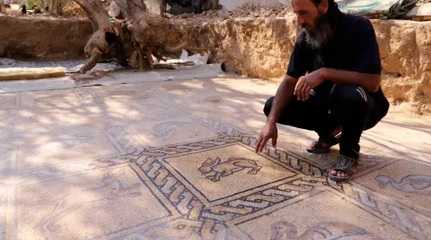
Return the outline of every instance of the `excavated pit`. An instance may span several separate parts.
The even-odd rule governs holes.
[[[9,58],[41,59],[60,60],[82,58],[84,54],[83,49],[92,32],[92,27],[90,22],[85,18],[71,18],[35,17],[22,17],[4,16],[0,15],[0,57]]]
[[[228,68],[238,73],[258,78],[271,79],[279,79],[285,73],[296,35],[295,17],[284,12],[271,12],[265,16],[256,16],[249,14],[236,16],[231,14],[211,14],[188,17],[179,17],[175,18],[177,26],[170,34],[178,36],[187,36],[188,47],[198,49],[206,49],[210,54],[210,61],[225,62]],[[414,104],[419,113],[431,113],[431,22],[372,20],[379,43],[384,72],[382,85],[387,96],[395,103],[409,102]],[[83,48],[92,31],[90,22],[84,19],[22,18],[0,16],[0,57],[10,57],[46,59],[70,59],[83,57]]]

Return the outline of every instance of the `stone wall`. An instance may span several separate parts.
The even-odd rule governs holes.
[[[277,7],[281,5],[290,5],[290,0],[264,0],[266,1],[258,0],[234,0],[236,1],[230,0],[219,0],[219,4],[222,5],[225,9],[232,10],[239,8],[245,5],[251,5],[265,7]]]
[[[83,57],[83,47],[88,39],[92,31],[91,25],[86,19],[56,19],[45,17],[22,17],[0,16],[0,57],[17,58],[32,58],[55,59],[62,59],[79,58]]]
[[[431,103],[431,22],[390,21],[373,21],[379,43],[385,76],[383,85],[388,95],[390,95],[395,102],[400,102],[409,101],[419,103],[418,107],[430,111]]]

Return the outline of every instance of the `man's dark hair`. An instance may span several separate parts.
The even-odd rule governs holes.
[[[337,3],[333,0],[328,0],[328,9],[327,16],[332,25],[333,24],[337,21],[337,18],[340,12],[338,8],[338,7]],[[324,0],[310,0],[317,6]]]
[[[323,0],[311,0],[316,6],[320,4],[322,1]],[[329,7],[333,6],[334,4],[335,6],[335,1],[333,0],[328,0]]]
[[[334,0],[328,0],[328,14],[330,14],[334,12],[334,10],[338,9],[338,7]],[[317,6],[324,0],[310,0]]]

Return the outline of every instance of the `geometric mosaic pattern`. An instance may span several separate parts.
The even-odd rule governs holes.
[[[134,167],[138,174],[150,188],[159,193],[159,200],[165,204],[169,204],[172,209],[192,220],[205,220],[209,219],[218,222],[233,222],[244,221],[248,218],[252,218],[277,208],[278,205],[292,199],[298,198],[302,195],[312,193],[319,181],[315,176],[322,176],[322,171],[302,159],[287,152],[268,148],[260,155],[254,153],[255,137],[248,136],[219,134],[217,138],[191,143],[164,146],[159,148],[146,148],[132,160]],[[248,155],[257,160],[257,165],[262,165],[260,171],[254,174],[253,178],[263,180],[249,184],[248,188],[242,189],[233,189],[234,194],[215,199],[211,199],[203,193],[205,185],[201,185],[202,189],[197,188],[198,184],[192,184],[190,179],[195,178],[196,182],[204,182],[212,185],[211,189],[216,188],[218,183],[223,188],[235,187],[226,183],[228,176],[218,182],[211,181],[197,169],[195,176],[184,176],[170,163],[180,157],[184,158],[182,162],[175,164],[179,166],[189,163],[187,167],[199,166],[192,161],[198,156],[212,155],[216,151],[225,152],[229,149],[233,151],[224,154],[235,156],[236,151],[249,151]],[[247,170],[242,166],[236,166],[231,162],[218,162],[219,166],[213,166],[212,171],[221,173],[242,174],[242,178],[247,177]],[[283,171],[278,178],[274,178],[274,167],[265,176],[266,167],[271,169],[271,163],[283,167]],[[201,162],[205,162],[205,157],[201,158]],[[226,192],[224,188],[220,191]],[[193,169],[188,171],[193,173]]]
[[[183,221],[194,221],[203,224],[197,234],[202,237],[204,233],[202,227],[211,222],[213,228],[231,224],[237,225],[270,213],[324,191],[322,187],[326,188],[325,176],[326,170],[320,165],[297,154],[266,146],[261,154],[254,153],[256,137],[234,130],[230,131],[218,131],[217,137],[195,142],[177,144],[158,147],[146,147],[128,157],[132,167],[145,184],[150,188],[163,206],[175,216],[181,216]],[[380,217],[416,239],[423,239],[422,226],[409,215],[404,214],[396,218],[383,215]],[[360,175],[382,165],[378,160],[364,159],[356,172]],[[256,180],[249,184],[230,184],[228,179],[243,179],[249,177]],[[217,184],[222,185],[224,196],[217,193]],[[271,174],[265,174],[266,169],[271,168],[271,164],[276,164],[277,168],[272,167]],[[401,215],[400,209],[390,205],[395,212]],[[282,173],[278,176],[274,169],[282,169]],[[364,199],[359,199],[354,203],[361,205]],[[205,192],[209,189],[216,189],[216,192]],[[246,156],[239,160],[235,162],[238,156]],[[415,222],[418,226],[413,226],[411,221]],[[406,216],[410,222],[405,223]],[[238,185],[245,187],[238,189]],[[212,161],[212,165],[207,162]]]
[[[368,151],[362,156],[352,181],[344,185],[329,188],[325,176],[327,169],[335,160],[335,155],[307,155],[300,149],[287,147],[289,152],[267,146],[261,154],[254,153],[256,133],[239,130],[234,126],[218,120],[223,118],[214,114],[191,114],[184,101],[182,109],[168,100],[154,99],[155,91],[118,88],[111,91],[106,88],[77,88],[67,96],[63,93],[33,99],[26,93],[14,100],[5,99],[6,105],[24,108],[17,118],[27,124],[20,124],[30,131],[19,131],[20,136],[45,134],[53,138],[37,143],[27,142],[16,156],[9,152],[8,140],[0,148],[7,150],[3,158],[17,162],[17,173],[23,180],[4,192],[0,191],[0,209],[8,211],[0,211],[0,239],[71,239],[108,239],[112,240],[153,239],[229,239],[267,239],[276,240],[299,239],[393,239],[397,240],[412,239],[427,240],[431,234],[431,212],[429,208],[429,166],[389,158],[384,154]],[[5,126],[20,125],[10,118]],[[5,130],[1,136],[5,139],[11,139]],[[25,111],[38,107],[34,115]],[[45,122],[46,116],[58,121]],[[90,113],[86,116],[75,109]],[[65,154],[51,156],[44,153]],[[133,95],[133,101],[125,96]],[[9,174],[7,165],[4,172]],[[67,154],[72,159],[64,159]],[[93,126],[95,120],[99,127]],[[297,140],[292,138],[289,143]]]
[[[372,193],[361,187],[356,185],[347,185],[348,187],[345,192],[354,202],[363,208],[385,220],[415,239],[424,240],[429,239],[427,236],[431,228],[431,217],[424,214],[424,212],[414,210],[398,202],[383,196],[376,193]]]

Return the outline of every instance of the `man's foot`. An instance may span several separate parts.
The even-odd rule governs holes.
[[[330,169],[328,173],[328,177],[329,179],[338,183],[349,181],[353,174],[352,169],[352,168],[356,166],[358,160],[353,158],[348,157],[343,155],[340,155],[337,160],[335,167]]]
[[[322,139],[324,138],[319,138],[319,140],[313,143],[310,148],[307,149],[308,152],[316,154],[325,154],[330,152],[330,148],[340,142],[341,132],[341,128],[336,128],[328,138]]]

